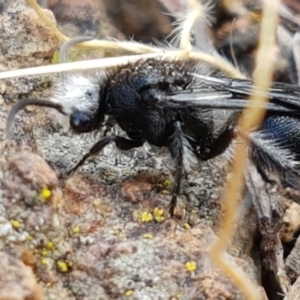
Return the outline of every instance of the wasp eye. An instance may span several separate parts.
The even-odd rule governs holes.
[[[73,112],[70,117],[70,125],[72,128],[74,130],[78,132],[88,132],[92,130],[92,123],[89,116],[81,112],[77,111],[78,112]]]
[[[93,94],[91,91],[87,91],[86,94],[87,97],[92,98]]]

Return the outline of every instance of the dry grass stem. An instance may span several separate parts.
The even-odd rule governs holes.
[[[110,58],[104,58],[100,59],[66,63],[62,64],[44,66],[0,72],[0,79],[4,79],[20,77],[27,76],[40,75],[54,73],[59,73],[67,71],[90,70],[90,69],[107,68],[130,63],[134,62],[138,60],[157,57],[163,60],[166,59],[190,58],[209,63],[210,64],[221,70],[226,74],[231,77],[237,78],[241,78],[244,76],[232,66],[228,63],[205,53],[191,52],[188,53],[180,51],[170,51],[162,50],[162,51],[154,53],[138,55],[116,57]]]
[[[188,3],[190,7],[189,9],[190,11],[187,17],[183,23],[181,32],[179,48],[188,52],[192,50],[191,39],[191,32],[194,24],[197,19],[201,16],[201,12],[203,13],[201,4],[199,3],[195,0],[189,0]]]
[[[69,40],[69,38],[62,33],[56,26],[50,18],[46,15],[41,7],[37,4],[36,0],[27,0],[27,2],[36,12],[40,18],[42,20],[46,23],[51,30],[51,31],[55,33],[55,34],[59,39],[61,41],[65,42]]]
[[[272,82],[273,66],[274,60],[265,57],[270,54],[270,49],[275,49],[275,43],[276,31],[278,23],[278,11],[280,0],[271,0],[269,1],[264,1],[263,14],[259,39],[259,46],[256,61],[256,69],[254,75],[254,85],[253,94],[251,98],[251,105],[245,112],[239,123],[241,133],[247,136],[250,131],[261,123],[265,111],[256,105],[269,100],[264,96]],[[258,292],[256,288],[244,274],[234,269],[223,259],[223,255],[234,231],[235,220],[238,203],[238,199],[241,193],[243,186],[245,165],[247,158],[245,148],[248,140],[243,140],[238,143],[235,151],[232,175],[225,191],[224,200],[224,204],[226,208],[224,222],[221,228],[218,240],[212,249],[211,256],[213,260],[240,288],[248,299],[254,300],[259,298]]]

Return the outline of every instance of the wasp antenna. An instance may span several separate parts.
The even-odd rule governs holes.
[[[65,114],[63,110],[63,108],[60,104],[49,101],[48,100],[42,101],[34,99],[24,99],[26,100],[22,100],[15,105],[11,110],[9,113],[6,123],[6,138],[10,138],[12,126],[13,126],[14,120],[16,115],[20,110],[29,105],[42,106],[56,109],[58,111],[63,114]]]
[[[79,43],[87,41],[93,40],[94,38],[90,36],[78,36],[71,39],[63,44],[60,50],[60,63],[67,63],[68,61],[68,54],[69,48]],[[61,73],[60,77],[62,80],[66,79],[66,73],[64,72],[62,73]]]
[[[68,54],[69,48],[79,43],[87,41],[93,40],[94,38],[90,36],[78,36],[71,39],[63,44],[60,50],[60,63],[67,63],[68,61]]]

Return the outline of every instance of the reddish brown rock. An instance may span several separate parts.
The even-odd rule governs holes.
[[[4,252],[0,252],[0,259],[1,263],[0,274],[0,300],[25,300],[29,299],[36,300],[42,300],[42,292],[40,288],[37,283],[31,268],[25,265],[18,259]]]

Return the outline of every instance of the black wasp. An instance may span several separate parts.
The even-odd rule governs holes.
[[[77,164],[73,171],[83,164],[88,157],[101,151],[107,144],[114,143],[120,150],[127,150],[141,146],[146,142],[155,146],[167,148],[173,158],[176,170],[170,210],[172,215],[176,204],[176,198],[180,193],[181,180],[197,163],[211,159],[225,152],[232,144],[238,131],[237,121],[242,109],[249,104],[247,99],[252,91],[251,81],[231,79],[205,63],[194,60],[179,57],[175,60],[157,59],[148,59],[125,65],[111,68],[100,75],[63,75],[54,87],[52,99],[45,101],[32,99],[22,100],[13,107],[7,119],[7,134],[10,133],[14,118],[17,112],[28,105],[36,105],[50,107],[69,117],[71,128],[78,133],[89,132],[102,129],[107,120],[118,125],[126,133],[126,137],[111,135],[102,137]],[[299,104],[300,88],[297,86],[275,83],[269,92],[270,103],[266,104],[267,113],[262,125],[248,136],[253,145],[248,150],[250,159],[265,179],[267,171],[277,171],[283,174],[291,173],[298,175],[300,156]],[[71,45],[91,38],[79,37],[68,42],[62,47],[61,54],[65,61],[68,49]]]

